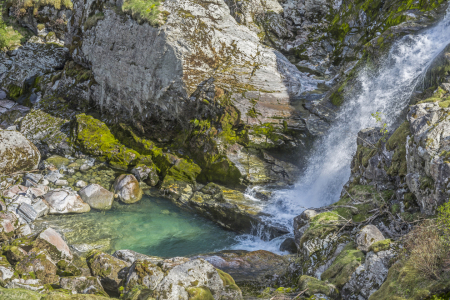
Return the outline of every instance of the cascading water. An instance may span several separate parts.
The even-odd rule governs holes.
[[[333,203],[339,199],[342,188],[349,178],[351,160],[356,150],[356,136],[361,129],[376,126],[375,120],[371,117],[371,113],[380,112],[388,128],[392,128],[408,104],[411,96],[434,58],[450,43],[450,14],[447,10],[447,15],[434,27],[426,30],[419,34],[406,36],[393,45],[389,53],[382,63],[381,68],[374,74],[367,70],[362,70],[358,76],[362,89],[356,94],[346,100],[337,117],[327,134],[316,142],[312,153],[307,162],[306,171],[293,189],[277,191],[269,203],[264,210],[272,216],[266,221],[292,229],[292,219],[308,207],[318,207]],[[279,246],[285,237],[267,241],[263,240],[264,231],[255,236],[247,235],[239,236],[239,243],[232,248],[250,250],[263,249],[278,252]]]

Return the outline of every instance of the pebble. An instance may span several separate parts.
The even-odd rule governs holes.
[[[82,188],[87,186],[87,183],[85,181],[81,180],[80,180],[76,182],[75,186],[79,188]]]
[[[57,180],[55,183],[55,185],[60,186],[66,186],[68,185],[68,181],[66,180]]]

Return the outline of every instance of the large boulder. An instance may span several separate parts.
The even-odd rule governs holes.
[[[83,201],[90,205],[92,208],[102,210],[107,210],[111,209],[114,198],[114,194],[101,186],[97,184],[91,184],[81,189],[78,193],[81,197]]]
[[[22,278],[27,279],[39,279],[43,284],[47,284],[56,283],[58,277],[56,274],[57,270],[56,266],[46,255],[45,251],[40,251],[35,252],[31,252],[21,260],[15,265],[15,270],[19,273]]]
[[[105,253],[101,252],[97,250],[93,250],[88,254],[87,261],[89,267],[93,276],[98,276],[103,287],[107,291],[115,293],[119,292],[119,288],[122,281],[126,277],[128,269],[130,266],[130,264],[124,261]]]
[[[118,196],[121,201],[128,204],[137,202],[142,199],[143,192],[136,178],[132,175],[121,174],[115,181],[113,188],[115,192]]]
[[[40,153],[36,147],[20,133],[16,131],[11,131],[0,131],[0,174],[8,174],[20,171],[29,171],[37,168],[41,157]]]
[[[158,285],[163,279],[165,275],[161,268],[149,261],[142,260],[137,260],[132,264],[126,277],[125,283],[128,291],[132,289],[137,286],[141,286],[148,289],[155,290]]]
[[[384,240],[385,238],[381,232],[376,226],[372,225],[367,225],[360,230],[356,236],[356,239],[357,247],[359,250],[367,252],[370,246],[376,242],[378,242]]]
[[[195,259],[176,266],[169,270],[167,274],[157,287],[155,291],[155,295],[157,299],[181,299],[186,300],[196,296],[201,296],[207,299],[242,299],[241,291],[237,287],[232,279],[227,278],[225,274],[220,271],[215,269],[212,265],[202,259]]]
[[[50,207],[49,213],[52,214],[80,213],[89,212],[90,210],[90,206],[82,200],[80,196],[76,193],[70,190],[62,189],[56,189],[51,191],[44,195],[45,200],[46,200]]]
[[[48,248],[50,255],[57,257],[57,260],[62,259],[66,259],[71,260],[73,257],[69,247],[60,234],[52,228],[48,228],[40,233],[36,243],[40,245],[40,248]],[[49,247],[45,244],[47,243],[54,247]],[[41,240],[46,242],[42,246]],[[56,247],[56,252],[55,250]]]

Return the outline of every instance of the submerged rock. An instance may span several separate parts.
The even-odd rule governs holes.
[[[139,183],[133,175],[126,175],[121,175],[115,180],[113,188],[115,192],[118,196],[121,201],[128,204],[134,203],[142,199],[143,193],[142,189],[140,187]]]
[[[83,201],[90,205],[92,208],[102,210],[107,210],[111,209],[114,198],[114,194],[111,192],[105,189],[101,186],[97,184],[90,184],[82,189],[78,192],[81,197]]]
[[[9,174],[20,171],[28,171],[36,169],[41,158],[40,153],[34,144],[33,144],[20,133],[16,131],[0,131],[0,174]]]

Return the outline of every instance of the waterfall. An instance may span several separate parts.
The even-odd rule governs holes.
[[[318,207],[334,203],[338,200],[343,186],[349,180],[351,160],[356,151],[356,136],[361,129],[377,126],[375,120],[370,114],[380,112],[389,130],[393,127],[409,103],[410,97],[422,79],[427,69],[434,59],[450,42],[450,18],[447,10],[447,15],[437,25],[418,34],[405,36],[393,45],[390,51],[382,61],[378,72],[372,72],[368,69],[361,70],[357,77],[361,87],[360,91],[346,99],[337,116],[335,121],[325,136],[316,141],[311,155],[307,160],[306,171],[293,188],[276,192],[269,204],[265,207],[265,211],[271,215],[266,221],[288,228],[292,231],[292,220],[306,208],[311,207]],[[259,236],[239,236],[239,242],[233,248],[251,250],[264,249],[274,252],[284,239],[280,238],[266,242]]]

